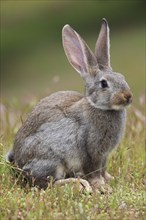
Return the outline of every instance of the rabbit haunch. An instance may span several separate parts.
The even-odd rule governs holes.
[[[132,95],[129,87],[122,75],[112,71],[110,64],[109,41],[109,30],[107,22],[104,18],[95,49],[95,54],[93,53],[82,38],[68,25],[65,26],[62,33],[64,50],[70,63],[77,71],[81,76],[85,82],[85,95],[72,91],[63,91],[57,92],[41,100],[32,111],[16,135],[13,148],[9,155],[9,160],[24,171],[24,173],[29,179],[31,175],[34,179],[33,183],[42,188],[46,188],[48,183],[48,177],[51,176],[56,180],[71,177],[81,176],[88,180],[94,187],[99,186],[99,183],[104,183],[110,176],[106,171],[106,161],[111,150],[117,146],[123,135],[126,121],[126,111],[125,107],[131,103],[132,99]]]

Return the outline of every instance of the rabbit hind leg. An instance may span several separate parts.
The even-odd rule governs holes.
[[[114,177],[106,171],[106,162],[107,158],[103,158],[102,165],[102,173],[101,171],[102,177],[106,180],[104,181],[109,181],[114,179]]]
[[[35,185],[39,187],[39,188],[43,188],[43,189],[47,188],[49,182],[52,177],[53,181],[60,179],[63,179],[65,175],[65,171],[64,166],[59,163],[57,165],[56,162],[47,160],[48,159],[43,160],[41,158],[40,160],[34,159],[34,160],[24,166],[23,169],[25,176],[30,180],[31,178],[31,185]]]

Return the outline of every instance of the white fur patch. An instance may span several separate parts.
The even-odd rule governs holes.
[[[65,177],[65,168],[61,163],[58,167],[57,165],[56,172],[56,179],[59,179]]]
[[[112,109],[117,110],[121,110],[125,107],[122,105],[112,105]]]
[[[70,158],[70,160],[68,162],[69,170],[70,168],[73,172],[77,172],[80,171],[81,167],[81,163],[79,158],[77,157],[75,158]]]

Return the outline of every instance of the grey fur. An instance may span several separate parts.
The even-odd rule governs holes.
[[[126,111],[125,107],[131,103],[132,99],[132,95],[128,85],[121,74],[112,72],[110,65],[109,48],[109,31],[105,31],[109,27],[105,19],[104,19],[96,46],[96,55],[93,54],[87,45],[79,35],[67,24],[63,29],[63,45],[68,59],[71,64],[79,73],[84,80],[86,90],[85,95],[72,91],[63,91],[55,93],[41,100],[32,111],[16,135],[15,142],[10,154],[15,164],[19,167],[26,173],[33,176],[35,180],[35,184],[46,189],[48,181],[48,176],[52,176],[56,180],[76,176],[79,174],[92,183],[92,180],[99,180],[105,176],[107,158],[112,149],[116,147],[120,141],[124,133],[126,118]],[[102,80],[107,82],[108,88],[102,88]],[[97,47],[98,49],[101,54],[98,54]],[[101,50],[104,48],[105,53]],[[101,47],[99,45],[102,40]],[[100,64],[98,62],[100,56]]]

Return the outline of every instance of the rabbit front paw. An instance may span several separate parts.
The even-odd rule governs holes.
[[[108,193],[112,193],[112,189],[109,185],[105,183],[105,180],[103,176],[98,176],[100,177],[96,177],[92,179],[89,180],[91,181],[89,181],[94,192],[96,192],[102,194]]]
[[[105,181],[109,182],[107,181],[114,180],[114,177],[111,175],[106,171],[104,171],[104,173],[102,175],[105,180]]]
[[[104,179],[101,175],[98,177],[94,177],[96,178],[89,179],[89,181],[93,189],[96,190],[97,188],[97,190],[103,186],[105,185],[105,183]]]

